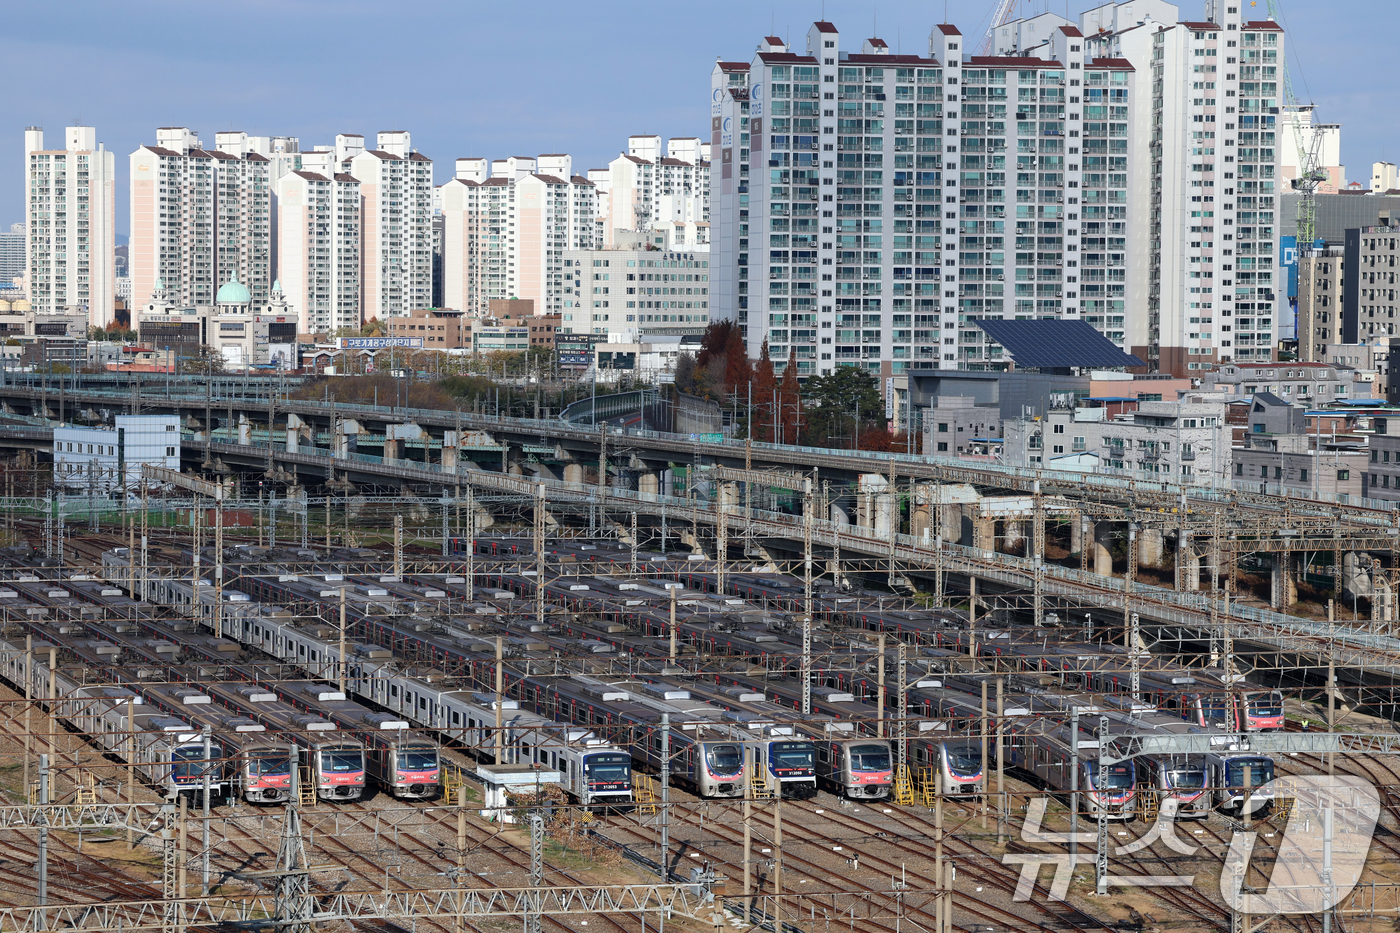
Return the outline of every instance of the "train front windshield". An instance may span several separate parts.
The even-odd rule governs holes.
[[[1122,790],[1132,788],[1134,783],[1132,769],[1129,764],[1123,764],[1104,765],[1101,770],[1096,776],[1095,789],[1102,790]]]
[[[960,746],[945,746],[945,751],[949,768],[953,773],[961,775],[972,775],[981,772],[982,762],[980,746],[962,745]]]
[[[743,751],[742,746],[735,744],[718,744],[716,745],[707,745],[705,759],[707,767],[711,773],[727,775],[739,773],[743,766]]]
[[[1204,770],[1200,768],[1186,768],[1182,769],[1173,769],[1168,771],[1167,775],[1169,786],[1174,789],[1187,790],[1197,790],[1205,788],[1205,777]]]
[[[1281,694],[1275,690],[1265,693],[1251,694],[1248,698],[1248,709],[1251,715],[1259,717],[1278,717],[1283,715],[1283,707]]]
[[[891,767],[891,759],[889,747],[885,745],[870,744],[853,746],[850,751],[852,770],[856,772],[874,772],[889,771]]]
[[[286,755],[280,756],[262,756],[251,759],[250,764],[251,773],[261,776],[286,776],[290,774],[290,758]]]
[[[624,786],[630,782],[631,759],[628,755],[617,753],[602,753],[585,756],[584,769],[586,780],[591,784],[604,784]]]
[[[193,782],[203,779],[205,757],[203,744],[180,747],[172,750],[172,775],[175,780]],[[217,745],[211,745],[210,760],[215,760],[223,756]]]
[[[397,758],[396,766],[399,771],[412,772],[422,772],[438,770],[438,754],[435,749],[425,748],[423,749],[408,749],[400,752]]]
[[[322,771],[326,773],[343,774],[364,771],[363,755],[360,750],[347,750],[324,751],[321,753]]]
[[[1253,758],[1251,759],[1240,759],[1229,761],[1227,768],[1227,778],[1228,786],[1232,788],[1242,788],[1246,786],[1246,768],[1249,772],[1248,786],[1256,788],[1273,780],[1275,772],[1272,760],[1265,758]]]
[[[815,773],[815,746],[807,742],[773,742],[771,748],[771,759],[773,771],[781,776],[809,776]]]

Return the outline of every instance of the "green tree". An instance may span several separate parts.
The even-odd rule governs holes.
[[[807,381],[804,395],[808,418],[808,436],[811,443],[828,446],[851,446],[851,438],[863,428],[875,425],[883,426],[883,405],[875,378],[862,368],[851,366],[838,366],[828,375],[813,377]]]

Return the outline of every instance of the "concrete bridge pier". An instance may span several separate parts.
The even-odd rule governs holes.
[[[585,475],[583,465],[576,463],[566,463],[564,467],[564,480],[567,483],[580,484],[584,483]]]
[[[391,459],[404,459],[404,441],[420,441],[426,443],[428,435],[420,426],[414,423],[388,424],[385,429],[383,456],[386,460]]]
[[[1165,550],[1164,532],[1159,528],[1152,528],[1148,527],[1142,529],[1138,535],[1139,565],[1156,569],[1161,567]]]
[[[1026,545],[1026,540],[1023,521],[1018,520],[1008,520],[1003,523],[1003,533],[1002,540],[1004,552],[1011,554],[1020,554]]]
[[[1355,552],[1346,552],[1342,559],[1342,592],[1344,596],[1351,596],[1358,599],[1369,599],[1373,597],[1374,589],[1371,572],[1371,558],[1367,554]]]
[[[1292,556],[1286,552],[1272,554],[1270,605],[1274,610],[1283,612],[1288,610],[1297,600],[1296,580],[1292,572]]]
[[[638,491],[645,495],[650,495],[654,496],[659,494],[661,483],[658,474],[651,472],[643,472],[638,475]]]
[[[364,433],[360,424],[352,419],[344,419],[337,423],[333,443],[334,456],[343,458],[356,451],[359,434]]]
[[[314,439],[313,426],[302,420],[297,414],[287,413],[286,418],[286,448],[289,453],[297,453],[302,441],[305,441],[308,446],[314,446]]]
[[[1112,576],[1113,570],[1111,545],[1115,522],[1101,521],[1094,525],[1092,545],[1092,562],[1093,572],[1102,576]]]
[[[237,428],[238,444],[245,446],[250,446],[252,442],[253,425],[247,414],[241,413],[238,416]]]
[[[1071,554],[1077,554],[1081,552],[1084,546],[1086,518],[1078,513],[1071,513],[1069,519],[1070,545],[1069,549]]]

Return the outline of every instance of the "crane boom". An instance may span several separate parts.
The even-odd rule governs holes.
[[[994,50],[995,32],[997,28],[1012,20],[1014,11],[1018,0],[998,0],[997,4],[978,54],[982,56],[987,56],[992,54]]]
[[[1316,235],[1316,192],[1319,185],[1328,180],[1328,173],[1320,166],[1322,131],[1312,118],[1312,106],[1307,106],[1308,119],[1305,126],[1303,117],[1305,109],[1298,99],[1293,86],[1285,52],[1284,59],[1279,63],[1282,71],[1283,99],[1283,112],[1290,127],[1297,153],[1298,168],[1296,177],[1292,181],[1292,187],[1300,195],[1296,216],[1296,237],[1299,248],[1311,247]],[[1267,0],[1271,19],[1279,22],[1279,0]]]

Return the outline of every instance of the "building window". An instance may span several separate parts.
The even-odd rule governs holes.
[[[948,448],[948,442],[939,442],[937,445],[937,452],[947,452]]]
[[[1349,480],[1349,470],[1337,470],[1337,481],[1344,481]]]
[[[1300,471],[1300,480],[1306,482],[1308,479],[1308,469],[1302,468]]]
[[[948,433],[948,423],[938,423],[938,431],[941,433]]]

